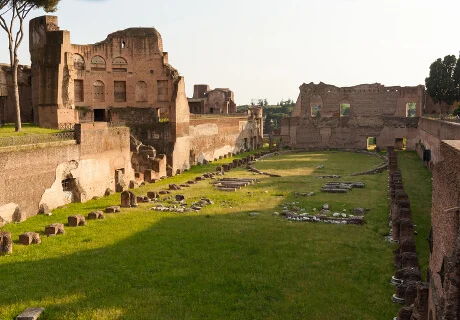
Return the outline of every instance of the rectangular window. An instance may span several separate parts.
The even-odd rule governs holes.
[[[311,105],[311,117],[320,117],[321,115],[321,105]]]
[[[415,102],[411,102],[406,104],[406,117],[416,117],[416,104]]]
[[[115,81],[114,84],[114,101],[117,102],[126,102],[126,81]]]
[[[84,100],[84,93],[83,84],[83,80],[74,80],[74,101],[77,102],[83,102]]]
[[[345,116],[349,116],[350,114],[350,104],[341,104],[340,107],[340,115],[341,117]]]
[[[157,81],[158,99],[160,101],[168,101],[168,80],[159,80]]]
[[[105,112],[106,114],[105,109],[94,109],[94,121],[97,122],[101,122],[106,121]]]

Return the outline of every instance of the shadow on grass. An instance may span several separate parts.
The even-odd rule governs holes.
[[[265,214],[251,218],[246,211],[238,214],[206,216],[185,216],[165,218],[143,231],[113,245],[67,255],[57,258],[4,264],[0,279],[4,293],[0,305],[9,317],[16,315],[24,308],[34,305],[46,306],[46,319],[84,319],[89,318],[160,319],[258,319],[263,318],[296,319],[302,318],[315,319],[379,319],[394,314],[394,309],[389,301],[388,277],[391,273],[391,249],[382,242],[373,238],[369,229],[351,226],[336,226],[300,223],[296,224]],[[62,235],[59,241],[66,241]],[[82,241],[91,241],[90,237]]]
[[[131,214],[129,210],[105,220],[90,222],[88,227],[73,229],[66,235],[48,239],[39,247],[22,247],[22,257],[5,257],[1,265],[0,280],[2,291],[0,318],[12,318],[29,306],[45,306],[46,312],[45,319],[323,319],[388,319],[396,314],[397,307],[391,304],[390,298],[395,289],[387,283],[392,274],[392,246],[384,243],[378,231],[383,228],[388,229],[386,191],[380,187],[386,180],[386,175],[362,176],[369,187],[346,195],[319,194],[312,198],[295,200],[294,192],[318,188],[325,181],[320,179],[306,180],[305,176],[294,176],[287,178],[270,178],[259,175],[260,183],[241,190],[232,195],[208,190],[206,195],[219,201],[229,198],[232,204],[244,208],[231,213],[217,205],[209,216],[207,207],[202,214],[173,215],[148,211],[146,205]],[[298,201],[304,206],[319,206],[327,200],[333,208],[340,208],[345,203],[353,207],[357,202],[373,208],[364,227],[289,222],[271,214],[281,202]],[[119,194],[85,204],[71,205],[49,218],[37,216],[37,223],[63,221],[69,210],[84,214],[119,200]],[[171,180],[146,186],[140,191],[163,189]],[[197,196],[208,187],[203,183],[189,191]],[[43,258],[32,254],[35,249],[54,258]],[[247,213],[257,210],[257,202],[260,207],[260,216],[252,217]],[[107,245],[101,237],[112,237],[118,241]],[[100,247],[87,249],[87,243],[103,243]],[[235,170],[234,175],[247,175],[247,172]],[[177,177],[185,181],[187,175]]]

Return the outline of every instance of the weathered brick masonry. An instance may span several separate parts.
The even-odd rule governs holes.
[[[440,142],[440,158],[433,171],[432,231],[432,250],[430,258],[429,273],[430,290],[429,299],[429,319],[443,319],[456,320],[460,319],[460,223],[460,140],[453,141],[448,140]]]
[[[386,87],[380,84],[368,84],[342,88],[322,83],[316,84],[303,84],[300,88],[300,93],[294,110],[290,118],[282,120],[281,137],[281,143],[295,147],[308,148],[341,148],[366,149],[368,137],[376,137],[377,147],[384,148],[394,145],[406,138],[408,149],[414,149],[418,139],[418,119],[421,115],[424,93],[424,87],[420,85],[416,87]],[[408,118],[408,104],[415,104],[415,112]],[[348,106],[348,112],[341,112],[341,106]]]
[[[131,167],[131,158],[129,140],[129,129],[121,127],[115,128],[108,128],[106,123],[93,123],[77,125],[75,134],[77,139],[55,143],[46,143],[35,145],[19,146],[13,151],[9,148],[0,148],[0,218],[7,222],[16,221],[21,221],[38,213],[40,205],[45,205],[51,209],[73,202],[83,202],[91,199],[95,196],[103,196],[107,189],[115,189],[117,182],[126,185],[134,178],[134,173]],[[117,181],[120,177],[116,170],[123,171],[122,181]]]

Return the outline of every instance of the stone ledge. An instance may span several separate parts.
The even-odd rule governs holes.
[[[0,153],[15,152],[27,150],[43,149],[46,148],[57,147],[73,145],[77,145],[77,141],[75,140],[66,140],[64,141],[58,141],[43,143],[24,145],[13,146],[5,147],[0,147]]]

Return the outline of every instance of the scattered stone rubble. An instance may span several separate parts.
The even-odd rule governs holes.
[[[207,198],[202,198],[198,201],[193,203],[190,207],[188,207],[184,197],[182,200],[177,200],[178,198],[182,198],[182,195],[176,195],[176,200],[174,204],[168,205],[158,204],[150,209],[151,210],[161,212],[172,212],[176,213],[195,212],[199,211],[204,207],[214,204],[214,202]]]
[[[387,240],[399,244],[398,248],[394,251],[394,263],[396,271],[390,282],[396,286],[396,292],[392,297],[392,302],[406,305],[408,307],[403,307],[395,319],[400,320],[408,320],[412,319],[427,320],[428,308],[428,284],[421,282],[421,273],[419,268],[414,235],[415,233],[415,227],[412,222],[412,217],[408,195],[404,190],[401,172],[398,167],[396,154],[393,148],[388,148],[389,188],[391,230]]]
[[[346,193],[353,189],[354,188],[364,188],[365,184],[362,182],[327,182],[323,187],[321,190],[322,192],[331,193]]]
[[[223,178],[214,182],[215,189],[221,191],[228,191],[233,192],[243,187],[245,187],[256,182],[256,179],[244,178]]]
[[[299,208],[299,202],[292,202],[294,203],[282,204],[283,209],[281,215],[285,216],[287,220],[292,221],[319,222],[323,223],[336,224],[345,224],[364,225],[364,216],[356,216],[352,214],[347,214],[345,209],[340,213],[338,212],[332,213],[331,208],[328,204],[324,204],[320,213],[314,215],[307,213],[305,208]],[[278,216],[280,212],[275,212],[274,215]],[[318,211],[315,207],[312,211]],[[350,210],[353,212],[355,209]]]

